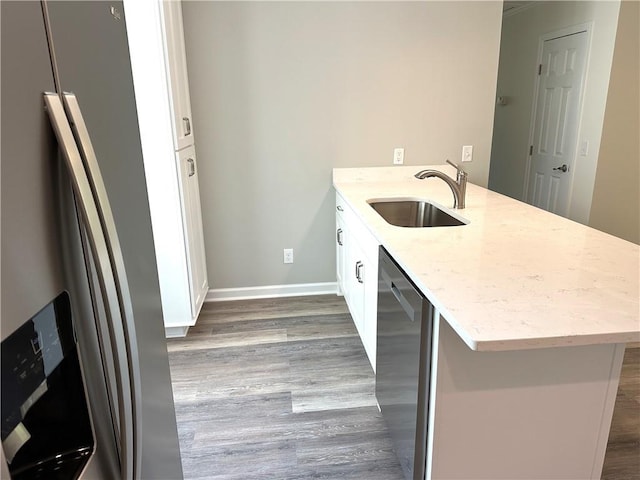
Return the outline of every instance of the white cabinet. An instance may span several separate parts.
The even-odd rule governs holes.
[[[179,2],[124,0],[124,7],[145,170],[165,328],[167,336],[185,336],[189,326],[194,325],[205,298],[208,286],[194,138],[192,127],[182,25],[181,6]]]
[[[177,151],[195,143],[192,127],[190,99],[188,82],[181,3],[175,0],[162,2],[162,15],[165,34],[164,39],[164,45],[170,84],[170,104],[173,120],[173,126],[174,146]]]
[[[202,219],[195,148],[191,146],[177,152],[176,157],[178,163],[177,167],[179,174],[181,207],[183,228],[186,233],[187,242],[185,242],[190,291],[192,317],[196,317],[204,301],[208,288]]]
[[[350,312],[372,367],[375,372],[377,321],[378,249],[379,245],[376,239],[339,194],[336,194],[336,263],[338,287],[344,296]]]
[[[364,254],[354,237],[350,235],[347,251],[346,266],[346,282],[345,297],[354,321],[357,330],[364,345],[365,327],[365,292],[364,283],[366,271],[365,258]]]
[[[371,257],[373,253],[365,255],[363,276],[364,274],[364,332],[363,343],[374,372],[376,368],[377,330],[377,305],[378,283],[378,245],[376,245],[375,254]]]

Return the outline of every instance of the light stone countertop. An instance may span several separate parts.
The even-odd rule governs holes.
[[[455,177],[455,171],[451,166],[417,166],[356,168],[337,168],[333,170],[333,185],[374,235],[471,349],[482,351],[514,350],[544,347],[636,342],[640,340],[640,249],[637,245],[472,184],[467,185],[466,208],[454,211],[452,191],[442,180],[434,178],[419,180],[412,176],[422,168],[435,168]],[[430,228],[406,228],[390,225],[367,204],[367,200],[390,197],[426,199],[469,222],[466,226]]]

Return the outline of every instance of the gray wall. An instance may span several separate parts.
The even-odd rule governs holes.
[[[505,16],[503,23],[497,95],[508,97],[508,105],[496,107],[489,185],[491,189],[522,200],[529,143],[529,133],[533,102],[540,36],[571,26],[592,22],[592,34],[582,108],[582,115],[578,129],[578,141],[589,140],[589,155],[578,157],[574,165],[574,178],[569,218],[584,223],[588,222],[599,150],[619,9],[619,1],[556,1],[535,3],[513,15]]]
[[[473,183],[487,185],[501,22],[501,2],[184,2],[183,9],[195,137],[198,160],[210,288],[225,288],[335,281],[334,198],[331,180],[332,167],[391,165],[394,147],[405,147],[405,164],[438,164],[448,158],[459,161],[462,145],[474,144],[474,162],[466,165]],[[295,248],[295,264],[283,265],[282,249]]]
[[[636,243],[640,243],[640,87],[640,3],[633,1],[622,1],[618,30],[611,74],[609,93],[607,100],[602,140],[594,189],[590,220],[591,226]]]

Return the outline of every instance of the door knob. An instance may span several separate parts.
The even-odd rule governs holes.
[[[567,172],[568,170],[568,166],[565,164],[564,164],[561,166],[553,168],[554,171],[558,171]]]

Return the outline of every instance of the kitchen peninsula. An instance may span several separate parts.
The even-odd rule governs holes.
[[[639,270],[640,248],[636,245],[469,183],[465,209],[452,211],[453,197],[449,186],[439,179],[416,180],[413,175],[424,167],[420,166],[333,169],[333,184],[355,221],[383,246],[436,309],[431,367],[427,452],[427,478],[594,478],[600,478],[625,345],[640,340]],[[389,225],[367,201],[390,198],[425,199],[465,221],[467,225],[429,228],[408,228]],[[427,166],[454,176],[456,170],[447,166]]]

